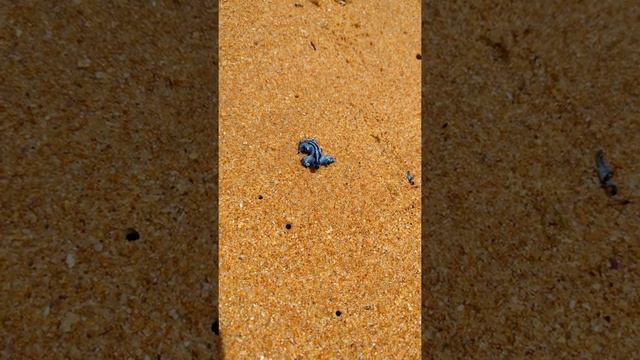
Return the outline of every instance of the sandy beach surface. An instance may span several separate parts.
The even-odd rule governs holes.
[[[229,357],[262,356],[269,358],[417,358],[420,354],[420,66],[420,2],[321,1],[295,1],[265,2],[220,2],[220,319],[223,353]],[[306,137],[315,137],[325,153],[336,157],[336,163],[312,172],[301,165],[296,143]],[[415,176],[415,187],[404,178],[408,170]]]
[[[215,8],[210,1],[178,2],[155,1],[122,3],[71,1],[4,2],[0,8],[0,359],[170,359],[209,358],[217,356],[217,336],[210,330],[217,310],[216,226],[215,89]]]
[[[308,0],[220,2],[219,66],[216,2],[155,0],[115,4],[74,0],[66,2],[7,2],[0,10],[0,358],[128,359],[289,358],[563,358],[638,358],[639,331],[640,181],[640,72],[640,5],[623,1],[541,2],[433,1],[424,4],[422,30],[419,1]],[[296,144],[310,136],[337,162],[312,172],[301,165]],[[599,148],[613,171],[619,194],[611,197],[599,186],[594,157]]]
[[[424,358],[579,358],[585,356],[612,358],[637,358],[640,335],[636,327],[640,319],[638,289],[640,274],[638,266],[640,223],[640,100],[638,86],[640,62],[640,7],[637,3],[612,1],[556,2],[431,1],[426,5],[424,35],[424,129],[426,174],[423,215],[424,335]],[[605,158],[614,172],[619,194],[611,199],[600,187],[595,168],[596,150],[604,149]]]

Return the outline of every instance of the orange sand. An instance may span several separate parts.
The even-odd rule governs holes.
[[[220,3],[220,317],[223,352],[227,357],[306,358],[418,358],[420,353],[420,72],[420,5],[419,1],[379,3],[347,0],[345,7],[334,1],[299,1]],[[296,145],[305,136],[315,137],[324,151],[338,159],[336,163],[312,173],[301,166]],[[404,177],[409,169],[417,179],[417,186],[411,186]]]

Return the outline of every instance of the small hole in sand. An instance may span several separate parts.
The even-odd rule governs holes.
[[[211,326],[211,330],[215,335],[219,335],[219,320],[215,320],[212,324]]]
[[[288,228],[288,230],[292,228],[292,225],[291,224],[286,224],[285,226],[287,230]]]
[[[421,54],[417,54],[416,57],[416,59],[421,60],[422,58]]]
[[[126,234],[125,236],[127,241],[135,241],[139,239],[140,237],[139,233],[134,229],[132,228],[130,228],[126,230]]]
[[[264,196],[260,195],[259,194],[258,199],[262,200],[260,199],[263,199],[263,197]]]
[[[337,310],[339,311],[336,311],[335,315],[336,313],[336,316],[340,317],[342,313],[340,312],[342,311]]]

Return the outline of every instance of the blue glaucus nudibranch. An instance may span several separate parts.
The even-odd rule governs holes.
[[[335,162],[335,160],[332,156],[328,155],[323,155],[321,149],[318,145],[315,139],[311,138],[301,140],[298,144],[298,153],[309,154],[301,160],[302,165],[307,168],[313,168],[317,169],[321,166],[327,166],[330,164]]]
[[[598,150],[596,154],[596,168],[601,186],[609,191],[610,195],[615,195],[618,193],[618,189],[616,185],[612,180],[613,175],[613,171],[608,167],[604,160],[604,153],[602,150]]]

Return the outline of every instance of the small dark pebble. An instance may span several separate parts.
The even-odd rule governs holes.
[[[125,237],[126,237],[126,240],[131,241],[135,241],[139,239],[140,237],[139,233],[134,229],[130,228],[131,229],[127,229]]]
[[[287,230],[288,228],[288,230],[292,228],[292,225],[291,224],[286,224],[285,226]]]
[[[619,264],[616,258],[611,257],[610,259],[609,257],[609,267],[614,270],[619,268]]]
[[[448,127],[448,123],[444,123],[442,126],[442,129],[444,129]]]
[[[259,194],[258,199],[262,200],[264,198],[262,197],[264,196],[260,195]]]
[[[422,59],[422,55],[421,54],[417,54],[416,57],[416,59],[421,60]]]
[[[339,311],[336,311],[335,315],[336,313],[336,316],[340,317],[342,313],[340,312],[342,311],[337,310]]]
[[[609,322],[611,321],[611,317],[609,315],[605,315],[607,316],[604,316],[605,321]]]

